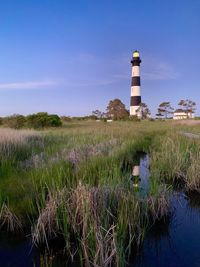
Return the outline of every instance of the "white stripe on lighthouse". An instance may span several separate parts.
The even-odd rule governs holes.
[[[130,106],[130,115],[136,115],[137,113],[138,108],[139,110],[139,106]]]
[[[132,86],[131,89],[131,96],[140,96],[141,95],[140,92],[140,86]]]
[[[139,176],[140,174],[140,166],[139,165],[135,165],[134,167],[133,165],[132,175],[135,176]]]
[[[136,76],[140,76],[140,67],[138,66],[133,66],[132,69],[132,77]]]

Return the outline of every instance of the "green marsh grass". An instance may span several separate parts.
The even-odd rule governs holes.
[[[151,174],[154,178],[163,182],[164,184],[166,181],[173,184],[176,183],[180,183],[184,186],[186,190],[191,191],[195,191],[200,192],[200,170],[199,166],[200,154],[200,139],[195,139],[184,136],[178,132],[169,132],[165,137],[164,142],[162,141],[162,137],[160,137],[156,140],[157,144],[155,145],[157,148],[151,150]]]
[[[0,195],[1,211],[0,222],[5,226],[6,222],[10,228],[24,228],[25,232],[32,235],[32,239],[35,244],[43,244],[48,248],[51,241],[61,236],[65,241],[65,252],[67,256],[73,258],[74,254],[78,255],[83,266],[124,266],[133,249],[141,244],[148,228],[152,221],[162,218],[169,210],[168,195],[168,189],[162,184],[162,180],[165,176],[172,180],[177,176],[184,173],[185,177],[196,170],[185,169],[185,165],[188,161],[191,146],[196,150],[195,146],[192,142],[189,146],[185,138],[180,143],[179,148],[184,158],[174,156],[173,161],[166,151],[174,152],[178,150],[173,145],[176,140],[171,141],[170,134],[178,132],[180,128],[171,123],[159,122],[114,122],[110,124],[91,122],[65,125],[62,129],[39,131],[21,131],[6,129],[0,129],[0,135],[7,137],[0,138]],[[140,198],[138,193],[127,183],[137,152],[144,152],[152,154],[151,165],[152,176],[150,192],[146,198]],[[166,164],[170,164],[170,172],[168,169]],[[166,149],[163,157],[161,151]],[[12,219],[6,221],[7,217]]]

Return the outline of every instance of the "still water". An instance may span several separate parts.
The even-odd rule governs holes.
[[[3,267],[11,266],[14,267],[14,266],[19,267],[30,267],[34,266],[34,263],[36,264],[35,266],[40,266],[38,265],[39,261],[39,258],[36,249],[33,249],[29,241],[18,238],[11,237],[8,235],[1,234],[0,237],[0,266]]]
[[[27,239],[23,239],[15,237],[5,234],[0,234],[0,267],[77,267],[81,266],[75,262],[73,264],[69,263],[69,259],[65,258],[64,255],[59,255],[54,254],[53,256],[48,256],[44,253],[40,254],[42,253],[37,248],[32,246],[31,240]]]
[[[200,195],[186,195],[183,191],[174,191],[171,202],[172,215],[164,221],[158,223],[151,228],[145,238],[143,245],[130,265],[130,267],[200,267]],[[140,178],[141,188],[148,188],[148,177],[149,173],[146,167],[148,166],[148,156],[144,156],[140,158]]]
[[[196,200],[187,197],[184,193],[177,193],[172,200],[172,204],[174,208],[174,214],[164,222],[158,223],[150,230],[145,239],[143,246],[139,252],[137,256],[131,265],[131,267],[200,267],[200,206],[191,205],[191,203]]]

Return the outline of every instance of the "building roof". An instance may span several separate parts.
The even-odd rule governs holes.
[[[176,113],[192,113],[190,112],[194,113],[194,111],[190,110],[177,109],[173,112]]]
[[[181,109],[176,109],[174,112],[174,113],[185,112],[185,110]]]

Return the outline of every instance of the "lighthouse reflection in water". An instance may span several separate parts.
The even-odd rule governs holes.
[[[135,163],[132,168],[131,179],[131,186],[138,190],[142,193],[142,192],[146,194],[148,193],[149,189],[149,157],[147,154],[141,153],[143,154],[138,154],[137,159],[136,157]]]
[[[139,185],[140,180],[141,182],[140,173],[140,167],[139,165],[135,165],[135,167],[134,165],[132,171],[132,175],[131,179],[133,183],[133,187],[136,187],[136,189]]]

